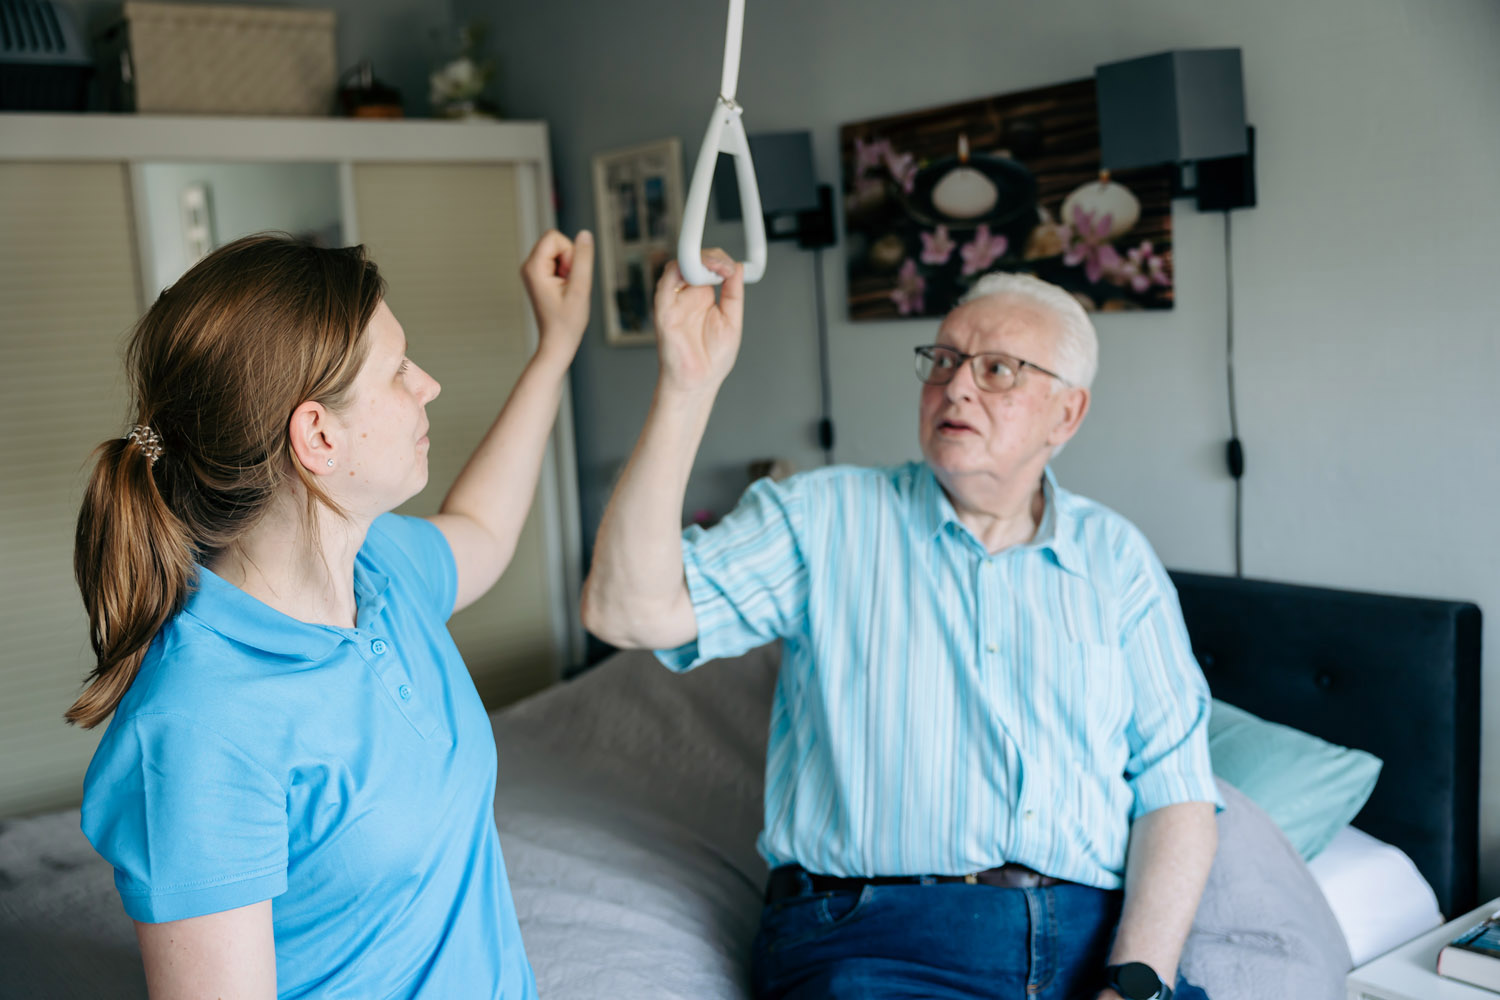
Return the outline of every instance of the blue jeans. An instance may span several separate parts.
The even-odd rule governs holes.
[[[1121,893],[1072,884],[1030,889],[947,883],[869,886],[857,891],[810,893],[783,899],[765,907],[753,949],[752,983],[757,1000],[827,1000],[831,998],[939,998],[943,1000],[1092,1000],[1103,985],[1103,972],[1120,911]],[[1179,978],[1174,990],[1175,1000],[1208,1000],[1204,992]]]

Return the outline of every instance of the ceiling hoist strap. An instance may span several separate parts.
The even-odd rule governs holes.
[[[690,183],[678,246],[678,263],[685,280],[694,285],[719,284],[722,279],[702,265],[702,237],[707,215],[708,199],[719,154],[726,153],[732,156],[741,199],[747,250],[744,272],[745,283],[755,283],[764,275],[767,251],[763,212],[748,142],[742,121],[743,109],[735,100],[741,48],[744,0],[730,0],[723,72],[720,87]]]

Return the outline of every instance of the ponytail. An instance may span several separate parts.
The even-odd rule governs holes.
[[[193,579],[195,557],[188,531],[167,507],[154,480],[154,452],[135,434],[100,445],[80,510],[75,533],[74,572],[90,620],[90,639],[97,661],[86,689],[64,715],[67,721],[90,729],[109,717],[131,685],[154,635],[183,604]]]

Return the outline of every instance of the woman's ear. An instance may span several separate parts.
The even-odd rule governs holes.
[[[289,438],[294,455],[305,470],[315,475],[330,474],[336,467],[339,459],[336,429],[331,413],[321,404],[314,401],[305,401],[294,410],[289,422]]]

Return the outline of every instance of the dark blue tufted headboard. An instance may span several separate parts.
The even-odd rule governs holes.
[[[1481,613],[1472,603],[1378,595],[1173,571],[1190,637],[1214,696],[1267,719],[1289,725],[1338,744],[1365,749],[1384,760],[1381,778],[1354,825],[1404,850],[1435,889],[1442,912],[1452,917],[1477,906],[1479,719]]]

